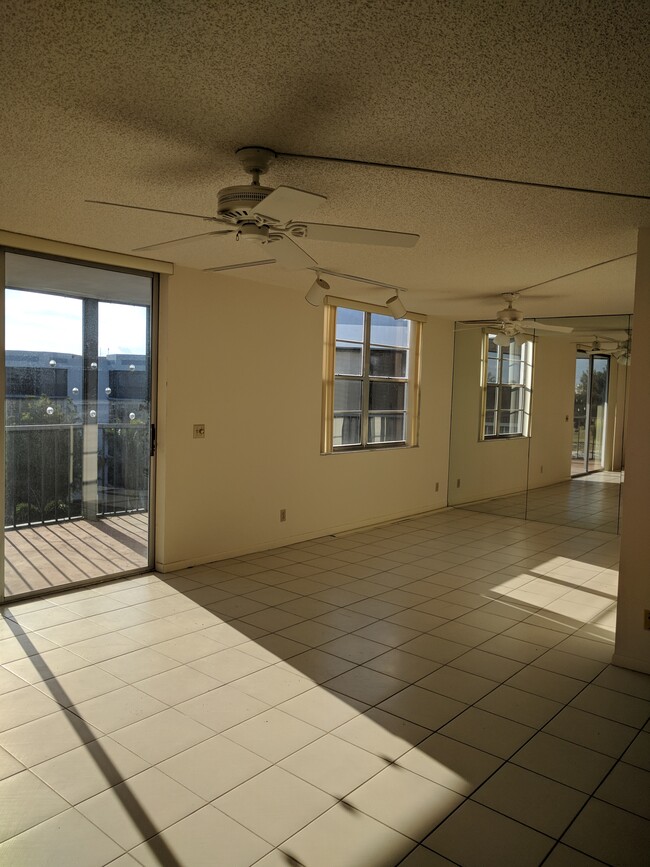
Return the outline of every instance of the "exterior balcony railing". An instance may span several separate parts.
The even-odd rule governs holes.
[[[101,423],[97,425],[97,447],[94,454],[84,456],[84,426],[80,424],[10,425],[6,427],[5,452],[6,469],[5,494],[5,528],[10,529],[85,518],[91,520],[107,516],[147,510],[149,483],[149,428],[145,425]],[[89,514],[89,502],[83,502],[90,483],[97,488]]]

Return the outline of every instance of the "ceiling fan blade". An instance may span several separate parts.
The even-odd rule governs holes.
[[[414,247],[420,236],[416,234],[367,228],[313,223],[289,224],[287,230],[296,236],[312,240],[401,247]]]
[[[302,248],[286,235],[284,235],[278,240],[273,240],[272,248],[275,253],[279,264],[289,269],[294,270],[305,268],[313,268],[317,266],[316,261],[309,256]]]
[[[232,225],[229,221],[217,217],[160,209],[105,201],[95,200],[85,200],[86,203],[93,203],[107,206],[159,213],[188,217]]]
[[[575,330],[569,327],[556,325],[551,325],[544,323],[537,322],[533,320],[524,320],[514,324],[522,326],[528,329],[551,331],[559,333],[571,333]]]
[[[257,261],[221,266],[217,266],[209,268],[203,269],[205,271],[215,272],[238,269],[271,264],[275,264],[277,260],[273,259],[266,259]]]
[[[135,252],[151,250],[173,244],[180,244],[200,238],[212,236],[232,234],[237,231],[234,229],[220,230],[192,235],[144,246],[132,249]]]
[[[320,205],[328,199],[324,196],[286,186],[279,186],[261,202],[252,209],[251,213],[268,219],[274,222],[284,224],[303,215],[308,216]]]

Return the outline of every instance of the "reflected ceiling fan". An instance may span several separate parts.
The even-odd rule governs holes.
[[[538,322],[534,320],[526,320],[522,311],[513,306],[520,296],[518,292],[510,292],[501,294],[506,302],[506,307],[498,311],[494,320],[478,320],[461,322],[461,326],[476,327],[488,327],[509,340],[518,336],[522,343],[532,330],[540,330],[568,334],[574,330],[569,327]]]
[[[577,343],[578,352],[590,356],[610,356],[616,359],[619,364],[626,366],[630,364],[631,356],[631,339],[623,332],[611,332],[610,337],[605,337],[603,332],[601,336],[596,335],[591,343]],[[620,339],[619,334],[624,334],[625,339]]]
[[[619,348],[618,342],[601,337],[597,337],[590,343],[578,343],[578,350],[588,355],[600,355],[611,354]]]
[[[225,187],[218,192],[217,216],[210,216],[95,200],[85,200],[95,204],[196,218],[223,226],[212,231],[195,234],[135,248],[139,252],[157,249],[170,245],[194,241],[200,238],[225,237],[261,246],[271,254],[272,258],[210,268],[205,270],[217,271],[277,263],[288,269],[317,268],[317,263],[296,241],[308,240],[404,247],[413,247],[420,238],[417,234],[376,229],[306,222],[313,211],[326,200],[325,196],[286,186],[274,188],[259,185],[259,177],[266,172],[275,155],[273,151],[260,147],[244,147],[236,152],[243,169],[253,178],[250,184]]]

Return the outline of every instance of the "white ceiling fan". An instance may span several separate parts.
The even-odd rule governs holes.
[[[597,336],[591,343],[584,343],[578,344],[578,350],[588,355],[600,355],[611,354],[619,347],[618,342],[614,341],[606,340]]]
[[[631,356],[631,339],[623,332],[611,332],[611,337],[606,337],[604,335],[595,336],[591,343],[577,343],[578,352],[590,356],[604,356],[608,355],[616,359],[620,365],[629,365]],[[621,333],[626,339],[620,339]]]
[[[199,238],[224,237],[263,247],[272,256],[264,259],[205,269],[215,271],[277,263],[289,269],[316,268],[318,264],[296,241],[308,240],[404,247],[413,247],[420,238],[417,234],[376,229],[307,222],[304,220],[320,205],[327,200],[325,196],[286,186],[274,188],[259,185],[259,177],[266,172],[275,155],[273,151],[260,147],[244,147],[236,152],[243,169],[253,178],[250,184],[225,187],[218,192],[217,216],[211,216],[172,211],[105,201],[85,200],[95,204],[196,218],[224,226],[214,230],[135,248],[138,252],[158,249],[168,245],[194,241]]]
[[[549,324],[532,320],[525,319],[522,311],[513,306],[520,296],[518,292],[511,292],[501,294],[506,302],[506,307],[498,311],[494,320],[479,320],[460,322],[461,325],[471,327],[488,327],[500,335],[505,335],[508,339],[524,335],[533,330],[541,330],[568,334],[574,330],[569,327]]]

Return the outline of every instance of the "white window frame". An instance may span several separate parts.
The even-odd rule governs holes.
[[[422,329],[427,317],[417,314],[408,314],[404,318],[409,320],[411,325],[408,352],[407,375],[403,377],[379,377],[379,379],[406,383],[405,433],[404,440],[372,443],[367,441],[369,412],[368,407],[369,381],[376,379],[370,376],[369,365],[370,314],[391,315],[385,307],[359,303],[335,297],[326,297],[325,304],[322,412],[323,424],[321,450],[323,454],[345,453],[363,451],[379,451],[417,446],[419,430],[420,380]],[[339,307],[362,311],[367,317],[364,323],[364,359],[361,376],[335,375],[336,344],[336,314]],[[361,380],[362,387],[361,444],[334,445],[334,390],[336,379],[347,379]]]

